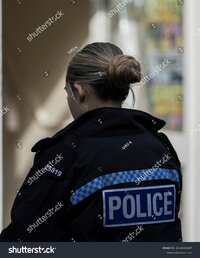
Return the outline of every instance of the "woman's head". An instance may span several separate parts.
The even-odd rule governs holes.
[[[88,44],[73,57],[69,64],[66,79],[66,89],[68,93],[68,103],[73,116],[75,118],[88,110],[95,108],[106,106],[121,106],[122,103],[126,98],[129,92],[130,86],[129,88],[130,83],[135,83],[141,81],[141,68],[139,62],[134,57],[126,55],[116,46],[110,43],[102,43],[98,42],[96,43]]]

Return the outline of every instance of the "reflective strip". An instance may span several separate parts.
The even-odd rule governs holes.
[[[123,171],[111,173],[104,175],[98,177],[89,182],[78,189],[71,195],[70,199],[73,205],[77,204],[97,191],[104,188],[108,186],[115,185],[123,183],[132,183],[130,182],[139,183],[145,181],[161,180],[165,180],[167,179],[173,181],[175,181],[179,183],[179,176],[177,170],[160,168],[154,169],[156,170],[149,169],[135,170]],[[149,176],[148,173],[152,173]]]

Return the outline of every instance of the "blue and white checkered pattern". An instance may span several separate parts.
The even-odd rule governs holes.
[[[70,199],[73,205],[75,205],[91,195],[97,191],[104,188],[108,186],[115,185],[123,183],[129,183],[133,182],[138,183],[136,182],[146,181],[159,180],[168,179],[172,181],[175,181],[179,183],[179,176],[177,171],[172,169],[157,168],[149,175],[148,176],[148,172],[149,174],[151,169],[134,170],[115,172],[116,173],[111,173],[101,176],[98,177],[89,182],[78,189],[71,195]]]

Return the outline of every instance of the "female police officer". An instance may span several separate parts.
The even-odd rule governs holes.
[[[122,102],[127,98],[131,83],[139,82],[141,78],[141,71],[140,64],[131,56],[124,55],[118,47],[109,43],[94,43],[86,46],[74,56],[68,67],[65,88],[68,94],[68,102],[74,121],[51,138],[46,138],[36,143],[31,151],[36,152],[33,166],[27,176],[17,196],[12,209],[11,215],[12,223],[1,233],[1,241],[120,241],[124,242],[137,241],[181,241],[181,225],[178,216],[181,191],[181,183],[180,162],[166,135],[157,132],[165,125],[164,121],[140,111],[121,108]]]

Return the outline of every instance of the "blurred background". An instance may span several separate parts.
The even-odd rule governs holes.
[[[30,151],[35,142],[42,138],[51,136],[72,121],[66,99],[66,94],[64,90],[67,64],[71,59],[85,44],[97,41],[106,42],[111,42],[119,46],[125,54],[133,55],[142,64],[143,78],[140,83],[132,85],[136,98],[135,109],[143,110],[165,120],[167,124],[163,131],[167,134],[174,146],[182,163],[182,169],[184,181],[180,216],[183,224],[183,241],[200,241],[200,207],[199,203],[200,191],[200,172],[199,168],[200,150],[200,107],[199,103],[200,91],[200,80],[198,75],[200,64],[200,20],[198,10],[200,10],[200,2],[193,0],[88,0],[33,0],[3,0],[2,7],[3,18],[2,35],[3,46],[2,51],[3,60],[2,65],[2,89],[0,121],[1,127],[0,139],[1,143],[0,156],[1,165],[0,172],[0,229],[8,225],[10,221],[10,212],[15,196],[29,170],[32,165],[34,154]],[[129,95],[123,106],[128,108],[131,106],[131,97]],[[54,21],[47,27],[41,26],[54,16]]]

